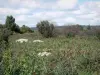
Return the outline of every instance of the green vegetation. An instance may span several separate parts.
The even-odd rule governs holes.
[[[20,27],[15,23],[15,18],[13,16],[7,16],[5,24],[0,24],[0,75],[5,75],[6,67],[5,66],[7,66],[6,64],[10,65],[9,62],[4,62],[4,58],[6,57],[4,55],[5,54],[5,51],[10,51],[6,49],[9,49],[10,45],[9,44],[10,42],[9,42],[9,37],[15,33],[16,34],[16,33],[22,33],[20,32]],[[9,56],[8,59],[6,59],[5,61],[8,61],[12,59],[9,59]],[[10,70],[7,70],[7,72]],[[7,63],[5,64],[5,63]],[[8,53],[7,53],[8,54]]]
[[[0,75],[2,75],[3,71],[2,62],[3,57],[3,53],[6,49],[8,45],[8,39],[11,34],[10,29],[9,31],[6,27],[5,29],[3,25],[0,25]]]
[[[17,35],[13,35],[10,40],[10,46],[11,46],[9,50],[6,50],[3,56],[4,57],[3,60],[5,71],[5,75],[99,75],[100,73],[100,46],[99,42],[100,43],[96,37],[82,37],[82,38],[77,36],[74,38],[58,37],[60,38],[47,38],[49,39],[39,38],[45,42],[41,43],[33,43],[32,41],[36,39],[37,38],[29,37],[25,34],[22,34],[22,36]],[[14,41],[23,36],[25,36],[25,35],[29,40],[29,42],[21,44],[22,43],[17,43]],[[51,52],[51,55],[46,57],[47,56],[38,56],[39,51],[40,52],[45,52],[43,51],[50,52]],[[16,38],[14,38],[18,36],[20,37]]]
[[[3,27],[3,25],[0,25],[0,60],[1,62],[2,56],[3,49],[4,51],[8,43],[8,39],[11,34],[11,33],[8,29]]]
[[[21,33],[28,33],[35,32],[33,31],[28,27],[24,25],[20,28]]]
[[[54,27],[54,24],[53,24],[46,20],[47,21],[42,21],[37,24],[37,26],[38,30],[34,30],[34,33],[32,33],[33,31],[28,27],[24,25],[21,27],[18,26],[15,22],[15,18],[12,17],[14,16],[7,16],[6,22],[5,25],[1,24],[0,25],[0,75],[100,75],[100,31],[98,27],[97,28],[90,26],[83,26],[79,25],[65,26],[63,29]],[[24,39],[24,42],[18,42],[19,39]],[[39,39],[42,40],[42,42],[39,42]],[[40,32],[42,35],[42,36],[39,34]],[[56,33],[56,35],[58,36],[54,37]],[[35,42],[32,41],[36,40],[35,41]],[[48,53],[50,54],[45,54]],[[26,39],[26,43],[25,41]],[[44,51],[44,55],[43,53]]]
[[[53,35],[54,29],[54,25],[48,21],[47,20],[45,21],[41,21],[41,22],[37,24],[38,31],[45,37],[47,38],[55,36]]]
[[[12,16],[7,16],[5,25],[8,30],[14,31],[20,33],[20,31],[19,27],[15,22],[15,18]]]
[[[71,32],[70,32],[68,33],[67,33],[66,37],[72,38],[70,37],[75,37],[75,34]]]

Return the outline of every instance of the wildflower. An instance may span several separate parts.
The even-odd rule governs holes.
[[[41,52],[37,54],[39,55],[37,56],[48,56],[52,54],[49,52]]]
[[[32,42],[43,42],[45,41],[39,40],[35,40]]]
[[[28,42],[28,39],[20,39],[16,40],[16,42],[21,42],[19,43]]]

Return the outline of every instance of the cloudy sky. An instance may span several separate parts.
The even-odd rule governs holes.
[[[24,24],[31,27],[36,26],[37,22],[41,21],[42,20],[48,20],[52,22],[58,24],[56,25],[72,24],[80,24],[84,25],[82,24],[89,25],[87,24],[95,25],[93,24],[97,25],[100,24],[100,0],[0,0],[0,23],[5,23],[6,16],[9,15],[13,15],[15,17],[16,21],[17,24],[21,26]]]

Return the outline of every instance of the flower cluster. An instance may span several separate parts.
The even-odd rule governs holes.
[[[28,42],[28,39],[20,39],[16,40],[16,42],[21,42],[19,43]]]
[[[35,40],[32,42],[43,42],[45,41],[39,40]]]
[[[41,52],[37,54],[39,55],[37,56],[48,56],[52,54],[49,52]]]

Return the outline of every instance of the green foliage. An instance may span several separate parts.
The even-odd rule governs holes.
[[[13,27],[14,29],[16,24],[15,23],[15,18],[12,17],[14,16],[7,16],[5,26],[6,24],[6,27],[10,30],[14,31]]]
[[[100,41],[100,30],[98,28],[96,31],[96,36]]]
[[[12,16],[7,16],[5,26],[6,24],[6,28],[12,31],[18,32],[19,34],[20,30],[20,29],[18,25],[16,25],[15,20],[16,19]]]
[[[91,30],[91,26],[89,24],[87,27],[87,30]]]
[[[0,25],[0,75],[4,75],[3,74],[4,69],[3,71],[2,61],[3,57],[3,53],[7,47],[8,45],[8,39],[12,32],[6,28],[2,25]]]
[[[0,24],[0,29],[5,27],[3,25],[3,24]]]
[[[97,33],[96,35],[99,40],[100,40],[100,33]]]
[[[6,48],[8,44],[8,39],[11,34],[11,33],[8,29],[4,28],[0,28],[0,62],[2,59],[2,53]]]
[[[71,38],[71,37],[75,37],[75,33],[71,32],[70,32],[66,34],[66,37]]]
[[[11,50],[5,50],[3,54],[2,64],[3,68],[3,74],[6,75],[14,75],[12,74],[12,70],[11,57]]]
[[[83,30],[83,26],[82,25],[78,25],[78,27],[79,27],[82,32]]]
[[[33,32],[35,31],[33,31],[27,26],[23,25],[20,29],[21,33],[28,33],[31,32],[29,33]]]
[[[21,33],[20,28],[17,24],[14,29],[15,32],[20,33]]]
[[[82,26],[77,24],[78,25],[75,25],[65,26],[63,30],[65,36],[70,38],[71,37],[75,37],[75,35],[79,35],[83,30],[83,27]]]
[[[0,30],[0,41],[3,41],[8,42],[8,39],[9,37],[12,33],[13,32],[7,29],[8,28],[1,27]]]
[[[91,37],[85,38],[87,37],[81,38],[76,38],[78,37],[72,38],[59,37],[55,38],[41,39],[45,42],[41,43],[35,43],[31,42],[32,41],[38,38],[32,38],[31,40],[29,35],[28,37],[26,34],[23,34],[20,36],[16,35],[13,36],[15,37],[10,38],[11,42],[10,43],[10,49],[6,50],[3,55],[3,60],[4,74],[7,75],[99,75],[100,73],[100,43],[95,37]],[[30,41],[30,42],[29,42],[21,44],[19,43],[15,43],[15,40],[17,40],[17,38],[22,38],[22,37],[22,35],[25,35],[27,36],[27,37]],[[49,56],[38,56],[39,51],[40,52],[45,52],[43,51],[49,52],[52,54]],[[24,38],[26,36],[23,36]],[[97,74],[94,74],[95,73]]]
[[[42,21],[37,24],[38,31],[45,37],[47,38],[55,36],[53,35],[54,33],[54,25],[48,21],[46,20],[47,21]]]

